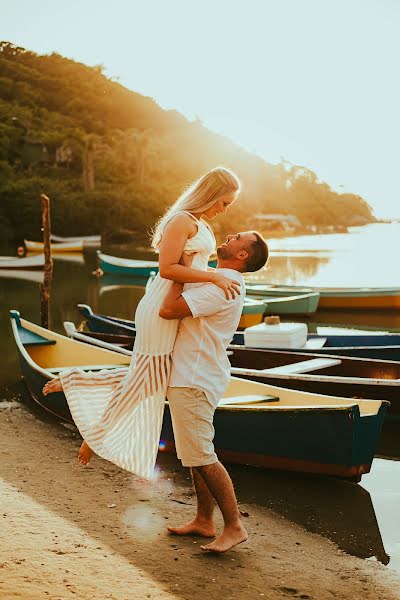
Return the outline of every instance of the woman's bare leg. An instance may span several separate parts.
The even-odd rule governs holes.
[[[46,383],[42,390],[43,395],[48,395],[48,394],[62,391],[63,389],[61,381],[59,378],[54,378]]]
[[[78,458],[79,462],[83,465],[87,465],[91,459],[93,455],[93,451],[84,440],[80,447]],[[54,378],[45,384],[42,391],[43,395],[47,395],[51,393],[59,392],[63,390],[62,384],[60,378]]]
[[[79,450],[78,457],[79,462],[83,465],[87,465],[91,459],[93,455],[93,451],[88,445],[86,441],[84,440],[81,445]]]

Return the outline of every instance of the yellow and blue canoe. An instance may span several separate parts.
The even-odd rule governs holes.
[[[362,475],[370,471],[386,410],[389,405],[386,401],[364,400],[336,397],[295,391],[233,377],[215,413],[215,446],[219,457],[226,462],[295,471],[333,475],[359,481]],[[23,376],[32,398],[46,410],[66,420],[72,420],[65,395],[61,392],[43,396],[42,391],[44,384],[63,370],[74,367],[92,371],[117,368],[129,364],[131,357],[76,341],[22,319],[17,311],[10,311],[11,323]],[[172,425],[167,403],[160,441],[160,451],[174,451],[174,441]]]

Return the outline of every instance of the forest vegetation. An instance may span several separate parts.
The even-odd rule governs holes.
[[[190,121],[175,110],[164,110],[153,100],[128,89],[104,75],[102,66],[90,67],[56,54],[40,55],[7,42],[0,42],[0,234],[3,240],[40,239],[40,193],[45,192],[52,200],[52,230],[59,235],[102,234],[124,230],[138,233],[149,231],[166,206],[175,200],[187,184],[212,167],[222,165],[233,168],[243,181],[242,198],[220,222],[220,233],[226,233],[227,227],[237,230],[250,226],[254,214],[273,213],[296,215],[303,226],[343,226],[364,224],[375,220],[370,205],[358,195],[335,192],[307,167],[287,163],[271,164],[254,154],[248,152],[231,140],[208,129],[198,120]]]

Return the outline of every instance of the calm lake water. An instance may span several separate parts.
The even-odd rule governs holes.
[[[301,524],[307,529],[325,535],[337,543],[343,550],[364,558],[375,558],[389,567],[400,571],[400,521],[397,515],[400,497],[400,456],[399,430],[385,428],[380,449],[381,458],[375,459],[371,473],[363,477],[362,484],[356,485],[348,482],[326,478],[275,472],[267,472],[237,467],[232,470],[240,497],[240,486],[250,486],[254,491],[254,502],[269,507],[285,517]],[[400,269],[397,261],[400,254],[400,224],[378,224],[360,228],[352,228],[348,234],[294,237],[270,240],[271,256],[268,268],[257,275],[258,280],[276,283],[328,286],[400,286]],[[136,306],[145,289],[136,283],[105,276],[99,280],[91,274],[95,267],[95,254],[54,256],[54,272],[51,294],[51,327],[63,334],[63,322],[68,320],[78,324],[82,320],[76,307],[78,303],[87,303],[97,312],[133,319]],[[0,370],[0,398],[11,398],[20,376],[8,315],[8,309],[18,309],[24,318],[40,323],[39,274],[33,271],[13,275],[0,270],[0,340],[2,351]],[[363,313],[321,311],[307,323],[310,330],[322,333],[335,330],[348,331],[354,328],[363,330],[400,331],[400,314],[382,311]],[[103,250],[111,254],[136,258],[154,258],[146,248],[110,247]],[[15,248],[1,248],[1,254],[14,254]]]

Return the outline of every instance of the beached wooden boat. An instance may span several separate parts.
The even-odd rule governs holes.
[[[104,273],[115,275],[119,275],[131,277],[149,277],[152,272],[158,273],[159,267],[158,261],[130,259],[108,255],[101,252],[97,251],[99,267],[101,268]],[[209,262],[209,266],[215,266],[216,262],[212,260]]]
[[[315,292],[308,292],[303,294],[274,296],[264,295],[249,295],[250,298],[262,300],[267,304],[266,314],[273,315],[279,315],[306,316],[315,313],[319,304],[319,293]]]
[[[378,331],[382,332],[389,331],[400,333],[400,311],[386,310],[364,310],[360,311],[354,310],[318,310],[318,326],[343,328],[342,327],[359,330],[362,332],[374,332]]]
[[[309,334],[305,346],[294,348],[269,348],[272,350],[280,350],[291,352],[327,354],[381,360],[400,361],[400,334],[396,333],[384,333],[370,334],[366,333],[364,334],[351,334],[347,335],[329,334],[325,335]],[[238,332],[234,335],[233,344],[244,345],[244,333]]]
[[[380,400],[387,400],[392,403],[387,419],[395,421],[400,420],[400,363],[391,361],[369,360],[330,355],[312,354],[254,349],[230,344],[228,353],[233,375],[277,386],[319,394]],[[119,350],[128,355],[133,345],[134,331],[131,329],[131,343],[129,343],[129,334],[126,330],[124,335],[107,333],[75,332],[73,324],[69,323],[67,333],[72,337],[88,343],[97,344],[105,348]]]
[[[65,321],[63,324],[66,335],[70,338],[103,348],[119,352],[126,355],[131,356],[133,348],[135,337],[134,335],[122,335],[96,332],[84,331],[76,328],[75,324],[69,321]]]
[[[251,326],[260,324],[267,309],[267,305],[265,302],[249,298],[245,298],[242,310],[242,313],[238,327],[240,329],[244,329]]]
[[[49,396],[43,396],[42,391],[43,385],[50,379],[57,375],[60,370],[76,366],[83,366],[88,370],[98,370],[105,368],[121,367],[129,364],[131,358],[113,351],[92,347],[93,352],[87,353],[82,343],[71,340],[72,345],[66,343],[67,338],[56,333],[21,319],[17,311],[10,311],[11,321],[23,377],[33,399],[49,412],[66,420],[71,420],[70,412],[63,393],[56,393]]]
[[[44,254],[36,254],[36,255],[20,257],[10,256],[0,256],[0,269],[9,269],[13,270],[20,269],[36,269],[43,268],[45,263],[44,258]]]
[[[286,349],[271,348],[271,350],[299,353],[313,353],[335,355],[389,361],[400,361],[400,334],[392,333],[385,334],[345,335],[331,335],[321,336],[314,334],[309,334],[305,347]],[[134,321],[118,319],[110,316],[95,314],[88,305],[78,304],[80,311],[87,321],[89,329],[94,332],[101,332],[113,334],[122,334],[131,335],[135,330]],[[244,345],[244,333],[237,331],[232,341],[234,345]]]
[[[85,304],[78,304],[78,308],[80,312],[85,319],[88,327],[90,331],[101,333],[106,333],[132,336],[135,335],[136,331],[135,325],[133,321],[94,313],[89,305]]]
[[[83,244],[82,240],[77,242],[55,243],[50,244],[52,253],[67,252],[82,252],[83,248]],[[24,240],[25,246],[28,252],[39,252],[43,253],[44,249],[44,245],[43,242],[39,242],[28,240]]]
[[[82,314],[89,320],[93,319],[93,322],[97,322],[96,331],[107,333],[131,333],[134,328],[133,322],[128,320],[118,319],[104,315],[100,315],[94,314],[89,306],[79,304],[78,306]],[[243,307],[242,314],[238,327],[241,329],[261,323],[266,307],[265,303],[250,299],[246,299]],[[114,285],[112,289],[117,289]]]
[[[380,287],[374,288],[370,287],[354,288],[305,287],[297,286],[277,286],[270,284],[264,284],[246,283],[246,293],[251,296],[262,297],[274,295],[279,296],[283,293],[288,294],[304,294],[312,291],[320,293],[319,306],[320,309],[360,310],[393,309],[400,310],[400,287]]]
[[[287,388],[309,392],[330,395],[337,395],[350,398],[379,399],[391,401],[391,407],[387,419],[394,421],[400,421],[400,366],[399,362],[374,360],[310,353],[299,353],[245,348],[241,346],[229,345],[229,357],[232,367],[232,374],[253,380]]]
[[[327,474],[359,480],[363,473],[369,473],[388,403],[384,401],[368,401],[324,396],[293,391],[233,377],[215,414],[215,446],[220,458],[228,462],[288,470]],[[41,393],[44,384],[62,370],[74,366],[92,370],[120,367],[129,363],[130,357],[108,350],[84,344],[48,330],[20,318],[18,311],[11,311],[11,322],[23,375],[27,386],[34,400],[47,410],[66,420],[71,418],[64,394],[60,392],[46,396]],[[172,426],[167,405],[164,418],[160,446],[163,451],[174,451]]]
[[[82,242],[91,245],[99,245],[101,242],[101,235],[78,236],[72,237],[64,237],[51,234],[50,237],[51,242],[58,243],[71,243]]]
[[[320,293],[320,308],[327,309],[347,309],[368,310],[385,309],[400,310],[400,287],[391,287],[369,288],[316,288]]]

